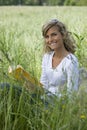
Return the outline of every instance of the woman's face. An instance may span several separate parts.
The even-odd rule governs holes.
[[[64,47],[63,41],[63,37],[61,33],[58,31],[58,27],[54,26],[50,28],[47,32],[45,37],[45,41],[48,47],[49,46],[53,51],[54,49],[54,51],[59,49],[63,47]]]

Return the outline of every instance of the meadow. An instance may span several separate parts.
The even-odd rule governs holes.
[[[3,84],[3,82],[10,82],[12,87],[15,83],[19,86],[23,83],[17,82],[14,78],[9,76],[8,69],[9,65],[15,66],[19,64],[23,66],[24,69],[39,80],[41,73],[41,62],[43,54],[43,39],[41,30],[44,23],[50,19],[56,18],[65,23],[69,30],[72,32],[76,42],[77,49],[75,54],[78,58],[80,67],[87,69],[87,13],[86,15],[87,10],[86,6],[82,7],[62,6],[45,6],[41,7],[37,6],[33,7],[34,6],[2,6],[0,9],[0,80]],[[68,100],[67,96],[62,97],[59,99],[52,99],[55,104],[48,104],[40,99],[40,95],[37,93],[33,99],[30,92],[29,94],[23,87],[20,95],[20,87],[18,92],[15,88],[15,90],[11,87],[9,91],[6,90],[6,88],[0,90],[0,130],[37,130],[87,130],[87,83],[85,78],[83,82],[80,86],[80,89],[78,93],[74,93],[74,94],[71,100]],[[85,77],[87,78],[87,74]]]

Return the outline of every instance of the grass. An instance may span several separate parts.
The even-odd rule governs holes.
[[[24,89],[19,87],[15,89],[12,87],[15,83],[17,86],[21,86],[21,83],[17,82],[13,78],[8,76],[8,65],[15,65],[20,64],[24,67],[26,71],[30,72],[32,76],[35,76],[39,80],[41,72],[41,61],[43,53],[42,54],[43,40],[41,33],[41,28],[44,22],[52,18],[57,18],[65,23],[73,34],[76,40],[77,47],[76,56],[78,57],[79,61],[81,67],[87,68],[87,37],[86,39],[87,33],[87,26],[86,22],[87,16],[86,17],[87,7],[68,7],[64,6],[64,7],[53,6],[49,7],[45,6],[41,7],[23,6],[2,6],[0,9],[0,82],[10,82],[11,87],[7,92],[6,88],[0,90],[0,129],[3,130],[30,130],[87,130],[87,93],[86,89],[87,85],[82,84],[78,93],[73,96],[72,100],[69,100],[66,96],[61,98],[53,99],[49,102],[53,102],[55,104],[48,104],[43,100],[40,99],[38,94],[34,95],[34,99],[31,94]],[[45,98],[48,100],[50,99]]]

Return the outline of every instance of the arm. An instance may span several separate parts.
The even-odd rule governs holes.
[[[72,63],[68,64],[66,71],[67,71],[67,92],[70,93],[73,91],[78,91],[79,85],[79,71],[78,62],[70,62]]]
[[[47,77],[46,72],[46,65],[47,67],[46,62],[47,60],[45,55],[42,60],[42,71],[40,81],[42,85],[43,83],[43,87],[47,89],[48,85]]]

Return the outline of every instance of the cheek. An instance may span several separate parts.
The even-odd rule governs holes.
[[[62,37],[60,33],[58,36],[57,34],[57,39],[63,38]]]
[[[58,36],[57,39],[59,41],[63,41],[63,37],[62,36]]]

